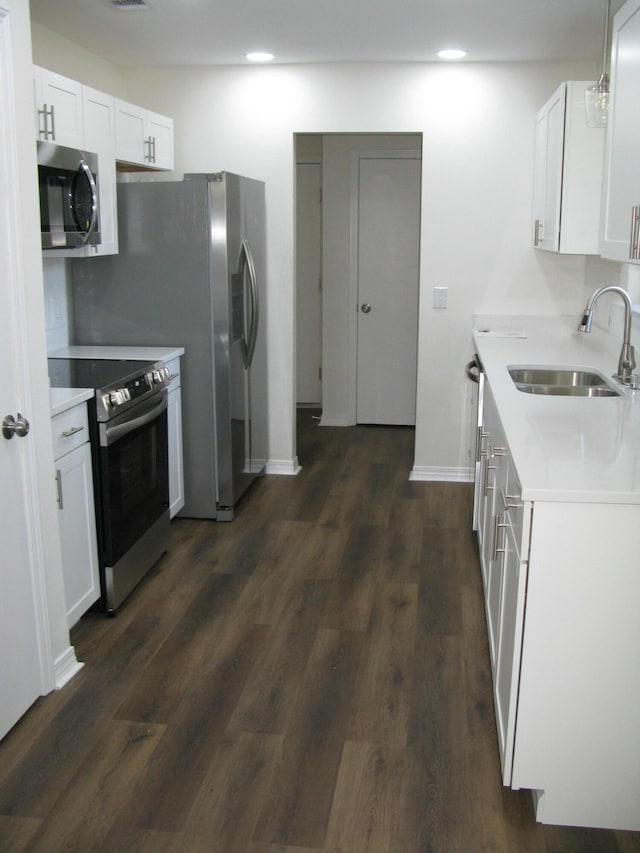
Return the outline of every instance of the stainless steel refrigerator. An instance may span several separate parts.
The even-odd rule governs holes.
[[[75,344],[185,346],[181,367],[185,503],[180,515],[231,521],[237,501],[253,480],[265,472],[268,450],[265,297],[265,256],[264,183],[223,171],[215,174],[186,175],[183,181],[118,184],[119,255],[72,260],[72,303]]]

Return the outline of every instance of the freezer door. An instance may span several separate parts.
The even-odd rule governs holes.
[[[266,460],[266,442],[262,433],[266,428],[266,367],[265,334],[262,312],[264,272],[264,184],[228,173],[210,176],[209,191],[211,218],[211,279],[214,326],[214,385],[218,490],[217,520],[230,520],[233,516],[233,507],[255,477],[263,473]],[[256,458],[256,449],[263,455]]]

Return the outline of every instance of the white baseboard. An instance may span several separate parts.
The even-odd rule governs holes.
[[[61,689],[85,664],[78,661],[76,657],[74,646],[69,646],[54,662],[54,667],[55,689]]]
[[[267,474],[283,475],[294,476],[298,474],[301,469],[297,456],[292,460],[269,460],[266,469]]]
[[[442,467],[414,466],[409,477],[409,481],[430,481],[453,482],[473,482],[474,478],[474,468],[450,468]]]
[[[346,427],[352,425],[346,417],[342,416],[337,417],[327,416],[323,414],[318,425],[328,427]]]

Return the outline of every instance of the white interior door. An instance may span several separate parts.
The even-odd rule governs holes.
[[[390,153],[390,156],[358,157],[357,240],[357,326],[356,419],[357,423],[415,425],[415,406],[417,355],[420,201],[421,193],[421,161],[419,156],[399,156]]]
[[[33,436],[5,438],[0,431],[0,515],[2,554],[0,560],[0,739],[7,732],[40,694],[42,687],[33,567],[32,540],[29,534],[29,484],[30,463],[29,444]],[[13,92],[11,88],[11,55],[10,14],[6,15],[0,9],[0,299],[2,306],[0,316],[0,422],[9,414],[15,419],[23,397],[19,355],[26,346],[24,307],[20,299],[21,287],[16,208],[20,190],[15,165],[15,141],[11,126],[14,113]]]
[[[322,328],[321,258],[321,164],[317,162],[298,162],[296,168],[296,333],[297,337],[296,380],[296,399],[298,403],[320,405],[322,401],[321,377],[320,379]]]

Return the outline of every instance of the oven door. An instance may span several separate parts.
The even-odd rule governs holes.
[[[165,390],[108,422],[99,424],[99,453],[103,562],[106,566],[115,566],[123,555],[167,512],[169,504],[168,470],[167,394]]]

